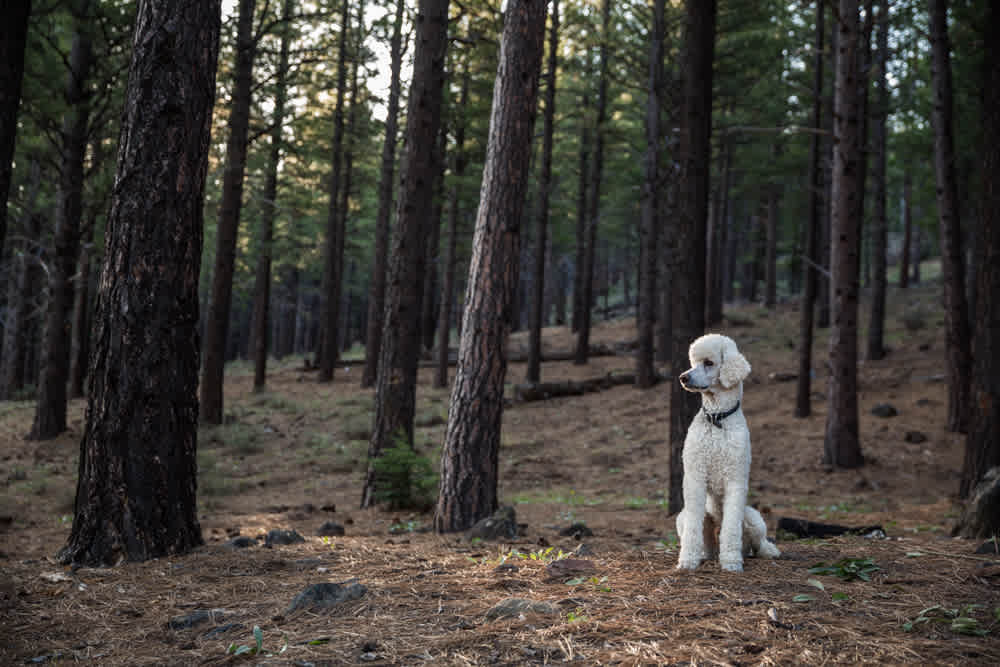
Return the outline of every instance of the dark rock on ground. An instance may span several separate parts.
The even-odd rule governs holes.
[[[908,443],[912,443],[917,444],[925,442],[928,438],[925,434],[919,431],[907,431],[904,437],[904,441]]]
[[[548,576],[554,578],[559,578],[573,576],[589,575],[594,574],[597,570],[596,565],[590,560],[574,558],[567,558],[560,560],[552,561],[545,568]]]
[[[209,610],[196,610],[187,614],[176,616],[170,619],[167,624],[169,629],[174,630],[180,630],[189,629],[210,621],[217,622],[223,620],[224,610],[220,609],[211,609]]]
[[[885,418],[893,417],[898,415],[898,412],[896,408],[890,404],[886,403],[881,403],[874,406],[871,411],[872,415]]]
[[[466,539],[471,541],[477,538],[481,540],[512,539],[516,538],[518,534],[518,526],[516,522],[516,513],[513,507],[506,506],[500,508],[491,516],[479,521],[466,532]]]
[[[216,637],[232,630],[245,628],[242,623],[230,623],[228,624],[220,625],[205,632],[202,636],[204,638],[209,638]]]
[[[559,613],[558,608],[548,602],[531,600],[519,598],[508,598],[499,602],[492,608],[486,612],[486,620],[494,620],[512,617],[516,617],[522,613],[532,613],[544,615],[554,615]]]
[[[500,574],[513,573],[519,570],[518,566],[512,563],[503,563],[494,568],[493,572]]]
[[[341,536],[345,535],[345,528],[340,524],[333,521],[327,521],[321,525],[317,532],[317,536]]]
[[[979,554],[1000,555],[1000,542],[994,539],[990,539],[983,543],[977,548],[975,553]]]
[[[234,550],[256,546],[258,543],[256,539],[248,536],[238,536],[224,543],[223,546]]]
[[[347,601],[359,599],[367,593],[367,588],[354,579],[338,583],[325,582],[308,586],[291,601],[286,613],[290,613],[302,609],[327,609]]]
[[[293,530],[276,530],[268,531],[265,541],[265,546],[270,547],[277,545],[289,545],[306,541],[300,534]]]
[[[575,522],[559,531],[559,535],[566,537],[573,537],[580,540],[583,537],[593,537],[593,531],[582,522]]]

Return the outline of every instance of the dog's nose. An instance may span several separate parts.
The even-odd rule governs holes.
[[[684,372],[686,373],[682,373],[679,377],[679,380],[682,385],[687,385],[689,381],[689,372]]]

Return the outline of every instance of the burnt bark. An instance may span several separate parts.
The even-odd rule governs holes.
[[[859,284],[858,204],[860,176],[860,151],[861,127],[857,56],[859,36],[858,0],[840,0],[837,25],[839,31],[834,108],[834,151],[831,214],[831,326],[829,350],[828,410],[824,448],[824,462],[846,468],[860,467],[864,461],[861,451],[857,394],[857,327]]]
[[[441,459],[440,490],[433,525],[438,533],[465,530],[497,509],[498,465],[506,365],[506,346],[511,324],[511,308],[518,283],[520,231],[531,155],[531,143],[543,47],[547,0],[509,0],[505,17],[499,65],[495,83],[489,135],[479,208],[477,214],[458,367],[452,393],[446,437]]]
[[[23,82],[25,52],[31,4],[31,0],[11,0],[4,3],[4,18],[0,33],[0,257],[4,256],[7,221],[7,205],[12,174],[12,166],[17,128],[17,118]]]
[[[901,251],[899,281],[899,288],[906,289],[909,285],[911,258],[911,251],[913,243],[912,198],[912,172],[908,169],[904,172],[903,193],[903,222],[904,230],[903,243]]]
[[[436,144],[440,130],[445,57],[447,48],[448,0],[421,0],[415,19],[416,27],[413,73],[408,103],[405,144],[406,152],[401,167],[399,200],[397,212],[397,232],[394,236],[388,278],[381,347],[376,388],[376,414],[368,453],[369,465],[361,505],[367,508],[375,503],[376,484],[374,462],[395,438],[403,438],[412,448],[416,384],[421,340],[420,322],[423,276],[426,266],[426,241],[432,208],[433,185],[438,172]]]
[[[888,62],[888,3],[884,0],[880,5],[879,26],[877,36],[878,67],[876,112],[874,122],[874,145],[875,161],[873,170],[874,206],[871,235],[872,269],[872,294],[867,346],[867,360],[879,360],[885,357],[884,336],[885,314],[886,310],[888,226],[886,217],[887,199],[886,171],[887,163],[887,121],[889,98],[886,76],[886,66]]]
[[[440,247],[441,225],[444,207],[444,193],[447,141],[447,126],[442,122],[437,149],[439,154],[437,158],[438,172],[435,181],[435,195],[429,227],[429,233],[427,251],[427,265],[424,277],[421,322],[421,335],[424,352],[429,356],[432,351],[437,327],[437,314],[439,310],[438,279],[438,266],[440,259]]]
[[[366,345],[366,363],[362,377],[362,388],[375,385],[380,350],[385,297],[390,218],[392,209],[400,91],[400,75],[402,56],[402,23],[405,0],[397,0],[392,36],[390,42],[390,87],[386,115],[385,134],[382,150],[379,186],[379,203],[376,221],[373,275],[368,302]]]
[[[198,282],[202,245],[204,183],[206,178],[220,23],[219,0],[144,0],[139,3],[118,157],[116,183],[107,224],[105,255],[97,299],[93,354],[89,372],[87,421],[81,445],[75,516],[70,537],[58,556],[63,563],[105,566],[185,552],[202,543],[196,511],[196,450],[198,419]]]
[[[231,101],[224,172],[217,227],[217,243],[210,299],[205,324],[204,356],[200,389],[201,403],[201,421],[211,424],[222,424],[224,415],[224,368],[229,334],[237,238],[240,220],[246,163],[253,80],[253,65],[256,48],[253,30],[254,0],[239,0],[236,46],[235,81]]]
[[[72,311],[69,377],[69,398],[78,398],[84,396],[84,383],[89,352],[90,316],[90,280],[92,257],[94,253],[93,240],[95,221],[92,215],[83,232],[74,285],[74,295]]]
[[[947,0],[930,0],[930,32],[932,56],[932,122],[935,140],[934,158],[941,255],[941,264],[945,317],[946,374],[948,383],[948,405],[947,428],[951,431],[966,432],[969,412],[971,364],[969,317],[965,288],[962,234],[955,167],[955,153],[953,133],[953,94],[950,58],[950,44],[947,26]]]

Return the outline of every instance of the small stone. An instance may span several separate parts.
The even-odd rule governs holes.
[[[594,574],[597,570],[596,565],[590,560],[574,558],[565,558],[567,559],[557,560],[550,563],[546,566],[546,571],[549,576],[555,578]]]
[[[325,512],[334,513],[336,512],[336,507],[334,503],[328,503],[323,505],[320,509]]]
[[[272,530],[267,533],[265,540],[265,546],[270,547],[277,545],[289,545],[306,541],[300,534],[293,530]]]
[[[494,568],[493,572],[498,574],[502,574],[513,573],[519,571],[518,566],[512,563],[503,563]]]
[[[256,546],[258,543],[256,539],[248,536],[238,536],[224,543],[223,546],[233,550],[246,548]]]
[[[917,444],[925,442],[928,439],[926,435],[921,432],[917,431],[907,431],[904,437],[904,441],[908,443],[912,443]]]
[[[486,612],[486,620],[495,620],[505,618],[516,617],[523,613],[533,613],[545,615],[554,615],[559,613],[558,608],[548,602],[531,600],[519,598],[508,598],[499,602],[492,608]]]
[[[769,374],[768,379],[773,382],[781,383],[796,380],[798,376],[795,372],[777,371]]]
[[[245,627],[240,623],[231,623],[229,624],[220,625],[205,632],[202,636],[204,638],[210,638],[219,636],[231,630],[239,629]]]
[[[884,418],[894,417],[898,415],[898,412],[896,408],[890,404],[886,403],[881,403],[874,406],[871,411],[872,415]]]
[[[345,528],[340,524],[333,521],[327,521],[321,525],[317,532],[317,536],[345,536]]]
[[[559,535],[565,537],[573,537],[580,540],[583,537],[593,537],[593,531],[582,522],[575,522],[559,531]]]
[[[180,630],[189,629],[210,621],[217,622],[222,620],[225,610],[221,609],[211,609],[209,610],[196,610],[187,614],[182,615],[171,618],[167,624],[168,628],[172,630]]]
[[[347,601],[359,599],[367,593],[367,588],[354,579],[339,583],[325,582],[308,586],[293,599],[286,612],[290,613],[300,609],[310,608],[315,609],[330,608]]]
[[[510,506],[500,507],[492,516],[480,520],[467,531],[465,536],[467,540],[494,540],[502,538],[510,539],[517,538],[518,528],[516,521],[516,514],[514,508]]]
[[[594,555],[594,549],[587,544],[581,542],[573,552],[577,556],[590,556]]]

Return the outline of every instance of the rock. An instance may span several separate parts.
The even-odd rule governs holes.
[[[964,512],[953,533],[957,535],[973,538],[990,538],[1000,533],[1000,465],[987,471],[983,478],[976,486],[971,495]]]
[[[486,540],[494,540],[502,538],[511,539],[516,538],[518,534],[518,527],[516,521],[516,514],[514,508],[510,506],[500,507],[492,516],[479,521],[466,532],[466,539],[470,541],[475,539]]]
[[[921,432],[917,431],[907,431],[904,437],[904,441],[908,443],[913,443],[918,444],[927,441],[927,436]]]
[[[228,624],[220,625],[205,632],[202,636],[204,638],[210,638],[219,636],[231,630],[240,629],[244,627],[244,625],[240,623],[230,623]]]
[[[577,556],[590,556],[594,554],[594,549],[587,544],[581,542],[573,552]]]
[[[272,547],[275,545],[288,545],[306,541],[300,534],[293,530],[279,530],[275,529],[268,532],[265,539],[265,547]]]
[[[302,609],[328,609],[347,601],[359,599],[367,593],[367,588],[354,579],[339,583],[327,582],[309,585],[293,599],[285,613],[290,613]]]
[[[334,513],[336,512],[336,508],[335,504],[331,502],[323,505],[320,509],[325,512]]]
[[[554,578],[560,578],[572,576],[591,575],[597,571],[596,565],[590,560],[574,558],[567,558],[560,560],[552,561],[546,567],[546,572],[549,577]]]
[[[544,615],[555,615],[559,613],[559,609],[555,606],[547,602],[530,600],[521,598],[508,598],[499,602],[492,608],[486,612],[486,620],[493,620],[516,617],[523,613],[532,613]]]
[[[519,571],[519,567],[512,563],[503,563],[494,568],[493,572],[498,574],[502,574],[513,573]]]
[[[317,532],[317,536],[341,536],[345,535],[345,530],[343,526],[336,522],[332,521],[327,521],[321,525]]]
[[[182,630],[192,628],[210,621],[215,622],[222,621],[225,610],[221,609],[211,609],[209,610],[196,610],[187,614],[176,616],[170,619],[167,624],[168,628],[172,630]]]
[[[565,537],[573,537],[579,540],[583,537],[592,537],[594,532],[582,522],[575,522],[559,531],[559,535]]]
[[[785,372],[777,371],[769,374],[768,379],[773,382],[789,382],[797,379],[798,374],[793,372]]]
[[[926,398],[920,398],[915,401],[915,405],[921,407],[925,407],[933,404],[935,402],[930,399]]]
[[[1000,555],[1000,544],[994,539],[990,539],[983,543],[976,549],[975,553],[979,554]]]
[[[256,539],[248,536],[238,536],[222,544],[225,547],[234,550],[257,546],[258,543]]]
[[[890,404],[886,403],[881,403],[874,406],[871,411],[872,415],[884,418],[894,417],[898,415],[898,412],[896,408]]]

